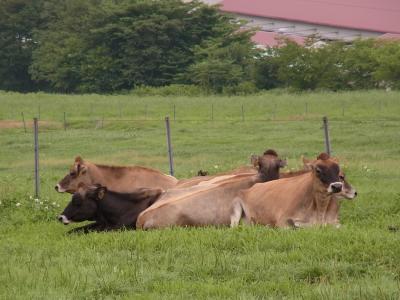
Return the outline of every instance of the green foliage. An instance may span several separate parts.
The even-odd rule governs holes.
[[[377,81],[382,83],[382,86],[387,87],[393,88],[400,89],[400,43],[396,41],[384,41],[378,48],[375,54],[376,63],[377,67],[374,73],[374,77]]]
[[[39,0],[2,0],[0,3],[0,89],[11,90],[28,91],[34,89],[33,82],[28,73],[28,69],[32,61],[32,52],[36,45],[33,39],[33,30],[40,25],[40,9]]]
[[[206,93],[246,94],[263,89],[286,88],[293,90],[348,90],[382,88],[400,89],[399,79],[400,43],[396,41],[372,40],[357,40],[351,43],[330,42],[323,46],[315,47],[316,37],[309,38],[304,47],[283,38],[278,47],[265,50],[256,49],[251,40],[253,30],[243,30],[244,21],[238,21],[232,16],[221,13],[216,6],[208,6],[199,1],[161,0],[148,1],[140,0],[69,0],[2,0],[0,4],[0,89],[22,91],[45,90],[54,92],[77,93],[105,93],[126,92],[138,88],[141,95],[146,87],[173,87],[159,90],[163,93],[179,93],[175,85],[195,85]]]

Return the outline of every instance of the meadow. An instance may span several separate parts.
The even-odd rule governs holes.
[[[280,90],[251,96],[155,97],[87,95],[25,94],[0,92],[0,299],[215,299],[219,298],[258,299],[400,299],[400,93],[379,91],[357,92],[288,94]],[[324,151],[322,116],[328,116],[333,154],[338,157],[349,181],[359,192],[355,201],[343,201],[341,211],[341,228],[278,229],[241,225],[236,228],[177,228],[149,231],[127,231],[68,235],[67,231],[79,225],[64,226],[55,219],[70,199],[70,195],[56,193],[53,186],[66,174],[76,155],[94,162],[119,165],[143,165],[169,172],[164,119],[168,114],[171,118],[171,126],[176,178],[194,177],[199,169],[207,170],[212,174],[248,164],[250,154],[261,154],[266,148],[272,148],[289,161],[287,169],[301,168],[301,155],[312,158]],[[40,116],[39,129],[41,191],[38,200],[34,196],[34,176],[32,118]],[[26,133],[22,121],[22,112],[26,121]],[[64,112],[68,126],[64,131]]]

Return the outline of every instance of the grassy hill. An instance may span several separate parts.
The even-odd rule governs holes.
[[[0,287],[0,299],[81,299],[118,298],[123,299],[176,298],[253,298],[360,299],[373,298],[398,299],[400,295],[400,231],[389,231],[388,227],[400,228],[400,147],[400,92],[371,91],[366,92],[286,94],[278,92],[242,97],[142,97],[124,96],[29,94],[0,93]],[[342,229],[318,228],[295,230],[277,230],[258,226],[231,228],[173,229],[144,232],[120,232],[71,236],[64,234],[74,226],[64,227],[54,217],[62,211],[71,196],[55,193],[54,186],[66,173],[76,154],[94,162],[122,165],[138,164],[168,171],[164,116],[170,115],[176,176],[181,178],[194,176],[201,169],[216,173],[249,163],[249,156],[271,147],[288,160],[290,170],[301,166],[301,155],[312,158],[324,150],[322,116],[328,115],[333,153],[339,158],[349,181],[358,189],[359,197],[354,201],[343,201],[341,212]],[[40,112],[40,154],[41,198],[33,200],[33,140],[31,121]],[[23,131],[22,112],[26,121],[27,133]],[[63,129],[65,111],[68,130]]]

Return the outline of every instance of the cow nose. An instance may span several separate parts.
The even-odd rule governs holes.
[[[63,222],[63,216],[60,215],[56,218],[58,218],[58,221]]]
[[[357,191],[355,191],[354,196],[355,197],[357,197],[358,194]]]
[[[331,185],[332,191],[333,193],[337,193],[342,191],[342,183],[332,183]]]
[[[58,188],[59,188],[57,184],[55,187],[54,187],[57,192],[58,192]]]

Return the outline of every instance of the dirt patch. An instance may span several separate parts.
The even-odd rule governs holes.
[[[23,122],[22,121],[8,120],[0,120],[0,130],[2,129],[6,129],[23,128],[24,126]],[[39,121],[39,127],[46,128],[61,128],[61,123],[52,121]],[[26,121],[26,128],[28,129],[32,129],[33,127],[33,121]]]

